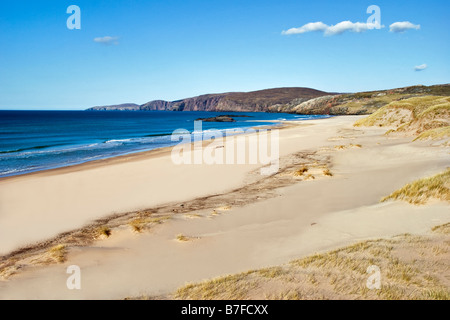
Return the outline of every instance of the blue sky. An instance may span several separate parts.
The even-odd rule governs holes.
[[[310,87],[326,91],[343,92],[384,89],[419,84],[429,85],[450,82],[450,28],[450,1],[328,1],[208,0],[204,1],[178,0],[145,1],[137,0],[96,1],[74,0],[22,1],[0,1],[0,109],[83,109],[93,106],[132,102],[140,104],[157,99],[174,100],[202,94],[235,91],[249,91],[274,87],[295,86]],[[381,10],[381,23],[385,28],[356,32],[349,31],[327,36],[324,31],[308,32],[286,35],[281,32],[313,22],[321,22],[329,27],[345,21],[366,23],[368,16],[366,10],[369,5],[378,5]],[[71,4],[81,8],[81,30],[69,30],[65,23],[70,16],[66,11]],[[407,21],[419,27],[399,32],[390,32],[390,24]],[[108,37],[114,38],[109,44],[93,39]],[[427,64],[423,71],[414,71],[415,67]]]

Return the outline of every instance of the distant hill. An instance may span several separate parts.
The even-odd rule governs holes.
[[[294,87],[292,88],[279,88],[262,90],[250,92],[234,92],[218,94],[208,94],[199,96],[170,102],[161,100],[151,101],[142,105],[131,104],[127,104],[104,106],[96,106],[87,110],[102,111],[109,110],[132,111],[140,110],[145,111],[165,110],[168,111],[227,111],[250,112],[266,112],[275,106],[281,105],[296,104],[318,97],[326,95],[333,95],[333,93],[329,93],[309,88]]]
[[[136,111],[140,110],[140,106],[136,104],[131,103],[128,103],[124,104],[117,105],[103,106],[97,106],[89,109],[87,110],[106,111],[114,110],[119,111]]]
[[[420,85],[386,90],[342,94],[325,92],[309,88],[298,87],[269,89],[249,92],[234,92],[218,94],[207,94],[185,99],[174,101],[154,100],[142,105],[128,104],[94,107],[87,110],[102,111],[107,110],[134,111],[213,111],[260,112],[281,112],[301,114],[362,115],[371,114],[389,103],[410,98],[433,95],[444,96],[450,96],[450,84],[442,84],[444,85],[424,86]]]

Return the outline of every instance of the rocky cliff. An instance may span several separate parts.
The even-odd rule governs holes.
[[[130,104],[96,107],[87,110],[118,110],[133,111],[137,110],[146,111],[218,111],[255,112],[281,112],[303,114],[357,115],[371,114],[380,108],[394,101],[423,96],[431,95],[450,96],[450,84],[429,86],[415,86],[386,90],[344,94],[329,93],[309,88],[279,88],[248,92],[237,92],[218,94],[208,94],[170,102],[161,100],[151,101],[142,105]]]
[[[139,106],[131,104],[94,107],[87,110],[105,111],[103,110],[127,110],[160,111],[164,110],[171,111],[226,111],[249,112],[264,112],[271,111],[274,106],[291,104],[295,102],[303,101],[330,94],[325,92],[308,88],[278,88],[249,92],[236,92],[217,94],[208,94],[190,98],[174,101],[154,100]]]

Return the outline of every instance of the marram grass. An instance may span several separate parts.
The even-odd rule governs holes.
[[[400,189],[397,190],[388,196],[381,199],[381,203],[390,200],[402,200],[414,204],[424,204],[432,198],[450,202],[450,168],[442,173],[429,177],[420,179],[406,185]]]

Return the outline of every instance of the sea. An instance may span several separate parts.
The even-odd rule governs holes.
[[[108,158],[165,147],[172,146],[180,142],[172,141],[172,133],[179,128],[194,133],[194,121],[199,118],[207,118],[225,114],[229,115],[248,116],[234,118],[237,122],[202,122],[202,131],[219,130],[224,132],[273,124],[273,120],[306,120],[322,118],[327,116],[301,115],[277,113],[207,112],[142,111],[4,111],[0,111],[0,177],[4,177],[74,165],[90,161]]]

